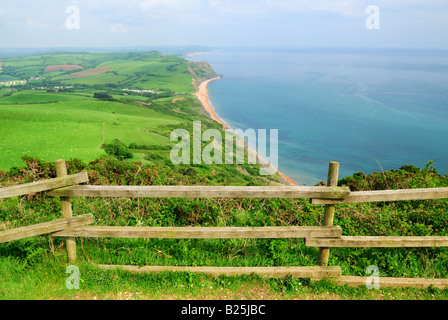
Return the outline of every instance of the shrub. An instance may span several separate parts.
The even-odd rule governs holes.
[[[106,153],[115,157],[120,160],[129,159],[133,158],[133,155],[126,146],[126,145],[121,142],[120,140],[116,139],[111,143],[103,145],[103,149],[104,147]]]
[[[94,98],[106,100],[111,100],[114,98],[111,95],[105,92],[95,92],[94,94]]]

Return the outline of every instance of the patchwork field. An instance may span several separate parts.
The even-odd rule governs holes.
[[[191,67],[187,61],[177,56],[163,55],[155,51],[150,52],[130,53],[123,52],[115,53],[51,53],[33,56],[3,58],[3,66],[0,71],[0,80],[11,81],[27,79],[33,80],[33,84],[51,85],[83,85],[87,86],[104,85],[111,87],[132,88],[146,90],[167,90],[178,92],[193,93],[195,89],[191,84],[197,73],[197,68]],[[81,67],[83,71],[75,72]],[[190,71],[195,70],[195,75]],[[46,79],[34,79],[41,77]]]
[[[68,71],[72,70],[83,69],[83,67],[82,66],[74,65],[50,65],[46,67],[43,72],[49,72],[64,71]]]
[[[110,70],[110,68],[109,66],[105,66],[107,67],[96,68],[78,72],[74,73],[71,75],[72,79],[84,78],[87,77],[99,75],[104,73]]]

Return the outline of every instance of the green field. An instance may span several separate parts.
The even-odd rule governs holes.
[[[12,93],[6,93],[0,94],[0,105],[11,104],[29,104],[44,103],[62,101],[83,99],[88,100],[96,100],[90,95],[81,94],[57,93],[49,93],[41,91],[27,90]]]
[[[79,96],[66,95],[36,94],[32,100],[31,96],[23,95],[18,96],[16,100],[22,100],[28,97],[30,101],[52,100],[57,97],[62,98],[59,102],[32,104],[0,105],[0,147],[2,151],[0,155],[0,169],[5,170],[20,164],[22,155],[32,155],[48,160],[78,158],[85,161],[95,159],[104,154],[104,150],[100,148],[103,143],[108,143],[115,139],[119,139],[127,144],[131,143],[157,145],[169,145],[169,139],[154,132],[159,126],[181,123],[182,119],[145,108],[117,102],[85,100],[81,100]],[[11,96],[9,101],[14,101]]]

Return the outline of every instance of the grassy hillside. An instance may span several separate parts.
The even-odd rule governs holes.
[[[106,101],[81,100],[81,98],[64,95],[53,96],[49,93],[44,96],[36,95],[28,95],[29,101],[61,98],[66,99],[57,102],[4,105],[0,106],[0,148],[6,151],[0,155],[0,168],[4,170],[12,166],[20,165],[22,155],[32,155],[49,160],[55,160],[59,158],[78,158],[84,160],[93,160],[101,156],[104,152],[101,147],[103,143],[108,143],[118,138],[127,144],[131,143],[168,146],[170,145],[169,139],[155,132],[159,126],[182,123],[183,119],[138,106],[116,102]],[[22,100],[23,96],[16,99]]]
[[[171,167],[170,150],[176,143],[169,140],[172,130],[182,128],[192,132],[193,121],[197,120],[202,122],[204,130],[211,128],[222,130],[221,126],[206,117],[197,98],[190,93],[197,91],[193,83],[215,76],[213,69],[206,63],[192,64],[176,56],[166,56],[154,51],[139,53],[52,53],[36,56],[3,58],[2,75],[19,79],[29,77],[25,85],[0,87],[0,170],[5,170],[22,165],[22,156],[32,156],[49,162],[60,158],[69,159],[75,158],[88,162],[108,154],[126,161],[139,161],[143,163],[162,163]],[[188,172],[200,176],[211,176],[214,183],[223,184],[228,182],[228,175],[238,176],[238,184],[252,184],[256,180],[274,184],[280,180],[279,176],[271,177],[259,177],[256,165],[215,165],[211,166],[197,166]]]

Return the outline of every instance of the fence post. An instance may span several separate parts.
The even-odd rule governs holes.
[[[75,238],[71,237],[67,237],[66,242],[68,258],[69,262],[75,262],[76,258],[76,245]],[[70,197],[60,197],[62,212],[63,218],[72,218],[72,207]],[[62,159],[55,161],[55,165],[57,177],[67,176],[66,162]]]
[[[337,186],[339,169],[339,163],[331,161],[329,164],[328,176],[327,181],[327,186]],[[324,212],[324,219],[323,226],[333,226],[335,207],[334,203],[333,205],[325,205]],[[327,266],[328,264],[330,248],[328,247],[321,247],[319,250],[319,256],[318,261],[320,266]]]

